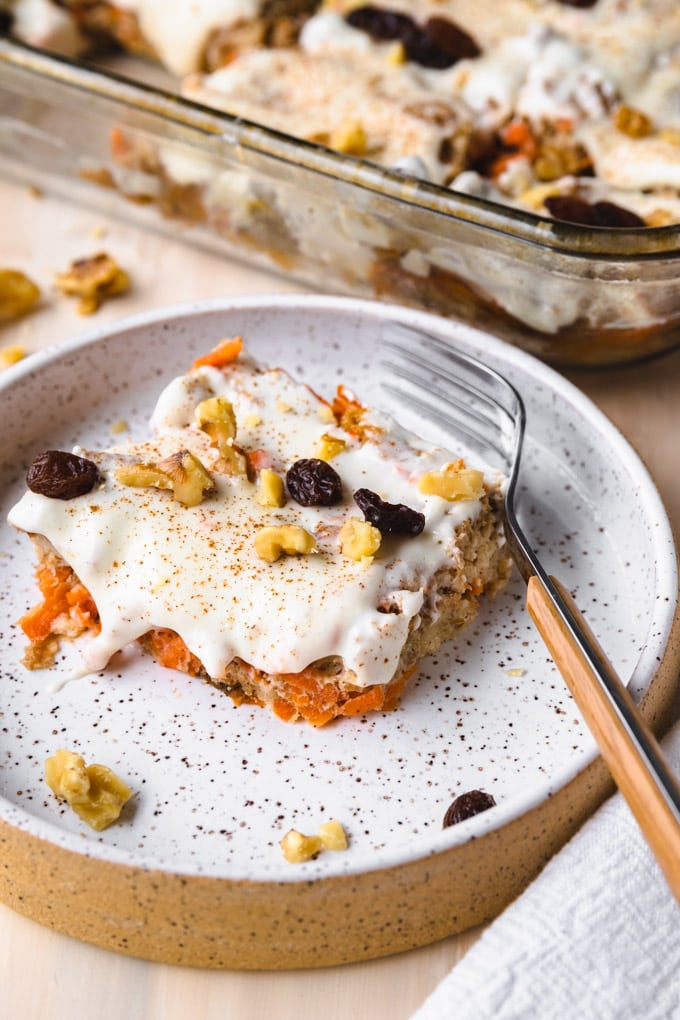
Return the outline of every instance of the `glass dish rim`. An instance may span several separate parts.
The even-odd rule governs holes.
[[[680,225],[622,229],[590,228],[563,222],[419,180],[363,160],[275,130],[188,99],[159,86],[141,82],[109,68],[100,68],[84,60],[52,53],[15,40],[0,37],[0,64],[18,71],[125,106],[147,116],[188,129],[205,138],[211,138],[342,183],[377,194],[401,206],[409,206],[425,213],[436,214],[450,222],[496,234],[540,250],[589,260],[608,258],[623,262],[668,260],[680,256]],[[220,154],[211,150],[213,159]]]

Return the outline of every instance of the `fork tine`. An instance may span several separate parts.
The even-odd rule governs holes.
[[[489,452],[500,460],[505,469],[511,468],[518,455],[523,427],[523,410],[519,396],[507,381],[479,361],[456,350],[434,336],[425,335],[402,324],[389,323],[381,339],[382,367],[387,370],[387,382],[383,381],[383,389],[399,401],[416,409],[428,419],[438,418],[478,453],[488,459]],[[432,406],[434,401],[438,402],[436,409]]]
[[[457,437],[461,438],[467,447],[488,462],[491,456],[490,466],[497,466],[507,470],[511,461],[509,450],[500,443],[501,434],[496,427],[490,428],[487,419],[480,418],[473,427],[470,423],[471,411],[462,406],[459,408],[450,402],[446,404],[445,394],[427,380],[419,382],[412,377],[404,377],[396,365],[390,365],[391,381],[383,381],[382,389],[400,404],[420,413],[426,419],[436,419]]]
[[[434,370],[438,372],[442,370],[444,363],[454,364],[458,371],[462,370],[470,377],[476,380],[478,394],[483,399],[490,400],[493,393],[496,403],[500,403],[513,416],[522,400],[516,390],[506,378],[494,369],[484,363],[478,358],[452,347],[450,343],[438,336],[396,321],[390,321],[385,324],[381,339],[381,346],[389,346],[409,357],[415,362],[422,361],[423,347],[432,352],[438,358]]]

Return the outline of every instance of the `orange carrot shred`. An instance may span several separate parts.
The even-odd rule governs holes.
[[[211,351],[195,360],[192,367],[197,368],[205,366],[220,368],[225,366],[235,360],[239,355],[243,348],[243,341],[241,336],[230,338],[226,338],[220,341]]]

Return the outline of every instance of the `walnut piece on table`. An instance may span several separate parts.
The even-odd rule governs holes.
[[[65,295],[79,297],[78,312],[82,315],[93,314],[106,299],[122,294],[130,288],[130,280],[128,275],[113,258],[102,251],[92,256],[74,260],[68,269],[56,275],[55,282],[58,289]]]
[[[38,286],[22,271],[3,267],[0,271],[0,322],[20,317],[30,311],[36,304],[40,298],[41,292]]]

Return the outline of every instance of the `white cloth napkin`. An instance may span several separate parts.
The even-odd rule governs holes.
[[[680,1017],[680,911],[622,796],[612,796],[553,859],[528,889],[498,917],[410,1019],[417,1020],[625,1020],[675,1020]],[[680,722],[663,742],[665,754],[675,772],[680,774]]]

